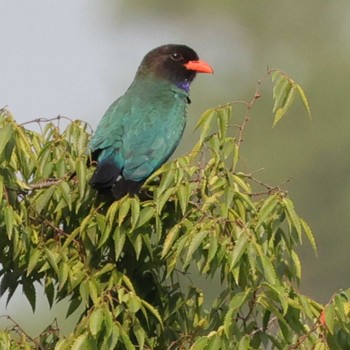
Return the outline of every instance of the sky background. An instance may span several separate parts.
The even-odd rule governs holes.
[[[94,130],[107,107],[128,88],[143,56],[154,47],[169,43],[187,44],[196,50],[200,57],[211,64],[216,72],[213,76],[200,75],[192,86],[187,129],[175,156],[189,151],[195,140],[191,133],[200,114],[208,108],[236,100],[251,100],[257,81],[265,75],[268,67],[281,69],[302,85],[309,99],[314,120],[308,120],[301,103],[297,101],[286,117],[276,128],[272,129],[272,87],[267,80],[261,89],[262,97],[255,106],[245,136],[242,158],[245,170],[251,172],[264,168],[258,176],[268,184],[279,184],[291,179],[285,187],[296,206],[296,210],[312,226],[320,252],[316,259],[307,240],[300,249],[303,271],[302,292],[322,302],[327,302],[335,291],[350,287],[349,259],[350,179],[350,102],[348,98],[350,65],[350,2],[343,0],[329,2],[292,0],[246,1],[202,0],[165,2],[160,0],[150,0],[146,2],[113,0],[10,1],[0,0],[0,107],[7,106],[19,123],[39,118],[51,118],[60,115],[89,122]],[[64,324],[65,306],[59,305],[50,311],[38,285],[38,315],[32,323],[30,306],[19,290],[6,309],[6,297],[0,300],[0,314],[9,314],[35,334],[39,332],[57,316],[61,325],[74,324],[74,316]],[[235,107],[234,116],[240,122],[243,110]],[[7,323],[0,317],[0,326]]]

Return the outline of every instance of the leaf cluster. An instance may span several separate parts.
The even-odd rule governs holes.
[[[62,133],[52,121],[46,124],[41,133],[32,132],[17,124],[7,111],[2,110],[0,117],[0,233],[1,295],[8,293],[8,301],[20,285],[34,311],[36,305],[35,282],[42,283],[49,305],[66,298],[70,300],[67,316],[78,310],[81,317],[73,332],[67,337],[60,336],[57,328],[51,327],[34,340],[16,327],[21,336],[18,341],[14,335],[14,329],[0,332],[0,348],[79,349],[259,349],[263,348],[296,349],[325,348],[329,345],[341,347],[349,338],[349,291],[338,294],[326,308],[299,292],[298,287],[301,277],[301,265],[296,249],[305,237],[316,252],[316,244],[310,227],[297,213],[285,190],[263,184],[252,176],[239,170],[239,156],[242,133],[249,117],[249,111],[260,96],[257,91],[251,103],[247,103],[247,112],[243,124],[235,130],[234,103],[206,111],[198,122],[199,140],[190,153],[166,164],[148,179],[140,195],[133,198],[128,196],[111,203],[100,201],[88,183],[94,169],[90,164],[87,146],[90,135],[86,124],[80,121],[71,122]],[[276,119],[278,121],[289,107],[287,89],[281,87],[284,73],[273,74]],[[217,298],[208,305],[207,291],[200,289],[192,279],[193,275],[206,276]],[[291,86],[299,91],[308,111],[307,99],[298,84]],[[263,191],[253,192],[257,184],[263,187]]]

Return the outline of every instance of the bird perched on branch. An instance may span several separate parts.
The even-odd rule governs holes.
[[[115,199],[119,199],[128,193],[133,194],[137,193],[145,180],[165,162],[169,159],[179,143],[185,127],[187,103],[190,103],[189,94],[190,85],[197,73],[213,73],[213,70],[209,64],[199,59],[197,53],[192,49],[184,45],[169,44],[155,48],[145,56],[139,67],[134,80],[124,95],[119,98],[111,105],[102,118],[90,142],[89,146],[92,152],[92,158],[97,161],[97,167],[89,183],[100,192],[105,193],[111,191]]]

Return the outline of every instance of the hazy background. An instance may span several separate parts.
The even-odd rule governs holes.
[[[258,101],[247,129],[242,156],[249,172],[264,169],[258,176],[270,184],[279,184],[292,177],[291,182],[286,186],[299,214],[311,225],[318,243],[319,257],[315,257],[307,240],[301,249],[303,270],[302,292],[322,302],[328,301],[334,292],[350,287],[349,261],[350,161],[349,153],[350,137],[350,101],[349,97],[350,53],[350,2],[345,0],[323,2],[315,0],[217,1],[192,0],[164,1],[109,0],[11,1],[0,0],[0,107],[8,106],[19,123],[40,117],[51,118],[59,114],[88,121],[94,129],[109,105],[128,87],[143,56],[152,48],[167,43],[184,43],[194,48],[203,59],[211,63],[215,70],[215,76],[200,75],[192,87],[192,102],[189,112],[188,126],[182,143],[177,151],[177,155],[187,152],[193,142],[192,131],[197,118],[205,109],[234,100],[251,100],[257,80],[265,75],[268,66],[282,69],[303,86],[309,99],[314,119],[309,121],[301,105],[298,101],[283,121],[272,130],[271,85],[267,82],[262,88],[262,99]],[[6,310],[6,297],[0,300],[0,315],[8,313],[35,335],[57,316],[61,327],[66,309],[60,305],[49,312],[46,301],[38,287],[38,310],[34,323],[29,305],[21,291],[17,291]],[[237,123],[242,112],[237,106]],[[0,327],[9,323],[0,318]],[[74,315],[68,322],[74,323]]]

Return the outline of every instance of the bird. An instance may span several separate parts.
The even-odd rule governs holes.
[[[186,121],[187,105],[191,102],[189,96],[190,86],[197,73],[213,73],[213,69],[207,62],[200,60],[198,54],[188,46],[176,44],[168,44],[157,47],[146,54],[139,66],[133,81],[125,93],[114,102],[107,110],[100,121],[89,143],[92,159],[97,165],[94,173],[90,180],[90,185],[101,193],[112,193],[114,200],[118,200],[127,194],[134,195],[138,193],[145,180],[170,158],[179,143],[185,129]]]

